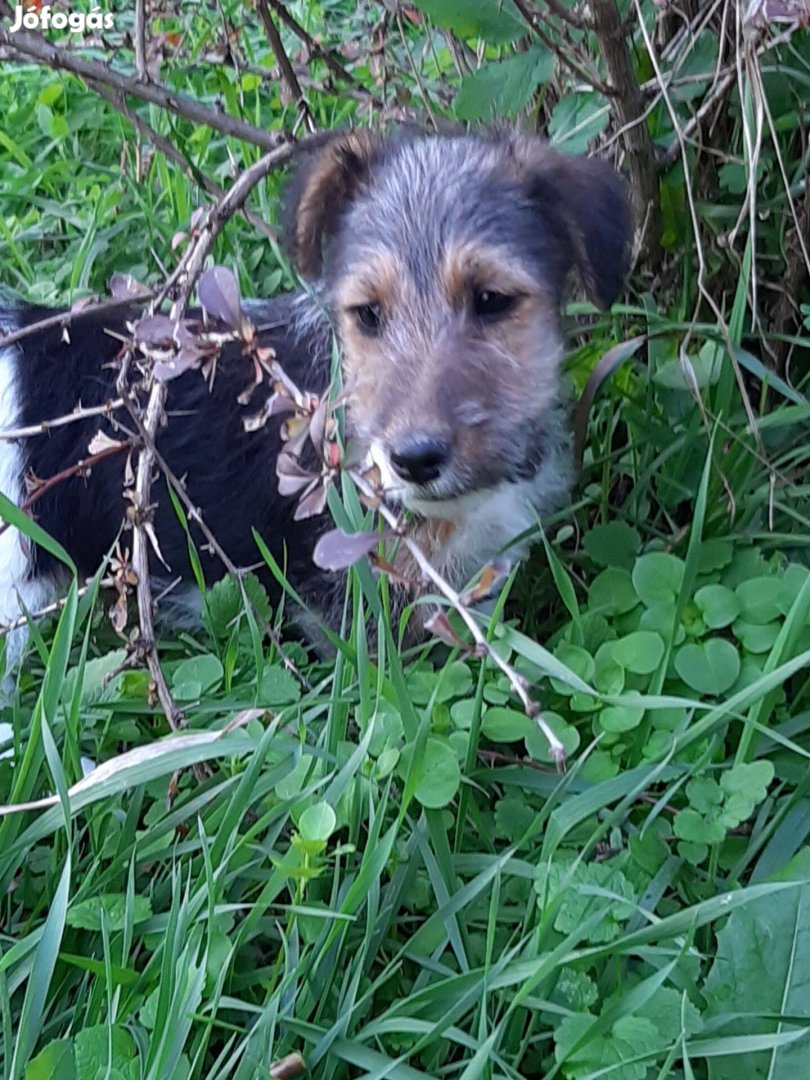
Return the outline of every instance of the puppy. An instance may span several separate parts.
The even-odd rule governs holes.
[[[288,200],[289,248],[307,287],[296,293],[246,305],[262,348],[271,349],[285,373],[300,388],[322,395],[330,384],[333,340],[337,337],[345,387],[347,432],[377,466],[386,502],[410,512],[412,534],[440,571],[458,586],[565,497],[572,476],[569,439],[558,377],[562,352],[559,310],[569,272],[576,268],[593,300],[608,306],[620,289],[627,266],[630,228],[626,191],[618,175],[603,162],[560,155],[539,139],[512,133],[455,137],[403,136],[389,140],[361,130],[339,134],[300,159]],[[279,493],[275,466],[281,447],[278,416],[253,431],[250,422],[269,392],[266,381],[244,405],[255,364],[237,342],[220,348],[213,385],[192,371],[168,384],[167,422],[156,445],[176,476],[185,477],[188,494],[232,562],[243,568],[261,561],[251,531],[257,530],[313,613],[337,627],[342,607],[343,578],[314,566],[312,548],[329,523],[326,515],[296,521],[296,501]],[[5,430],[27,427],[114,400],[122,352],[137,310],[67,316],[66,325],[37,331],[0,350],[0,420]],[[30,507],[36,521],[68,551],[82,575],[92,576],[116,541],[126,550],[125,455],[114,455],[48,488]],[[0,490],[21,506],[33,481],[47,480],[83,458],[98,430],[119,438],[107,419],[93,416],[38,434],[0,442]],[[9,527],[0,536],[0,624],[49,602],[64,584],[59,561]],[[154,573],[182,575],[189,604],[194,596],[187,542],[159,470],[155,473],[151,519],[165,566],[153,557]],[[0,309],[0,332],[32,326],[53,312],[21,304]],[[224,571],[192,527],[209,583]],[[404,589],[401,602],[415,599],[417,587]]]

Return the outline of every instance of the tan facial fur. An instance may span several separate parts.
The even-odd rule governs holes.
[[[433,287],[420,291],[407,264],[396,252],[380,247],[366,253],[336,285],[335,302],[346,380],[353,388],[349,409],[350,425],[357,437],[385,453],[411,431],[440,436],[453,444],[447,473],[431,492],[437,499],[495,484],[513,432],[515,438],[556,399],[560,346],[554,300],[529,271],[496,246],[467,243],[450,246],[439,265],[421,269]],[[515,298],[509,311],[496,318],[482,319],[474,312],[475,295],[483,290]],[[369,335],[358,322],[356,308],[373,304],[380,312],[379,333]],[[388,475],[389,486],[397,486],[396,479]]]

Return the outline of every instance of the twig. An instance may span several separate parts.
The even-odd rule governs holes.
[[[228,573],[238,580],[242,579],[247,571],[233,562],[203,518],[201,509],[192,502],[184,484],[171,468],[156,446],[152,448],[155,462],[183,505],[190,519],[198,526],[213,554],[217,556]],[[306,679],[287,654],[277,630],[261,614],[252,604],[254,614],[259,620],[286,667],[302,684],[306,686]],[[142,420],[134,409],[130,414],[144,443],[149,439]]]
[[[309,54],[323,60],[327,67],[337,76],[355,87],[362,93],[372,99],[377,100],[371,92],[365,89],[335,56],[333,50],[322,47],[291,14],[285,5],[276,0],[266,0],[267,4],[278,17],[304,44]]]
[[[123,94],[114,92],[97,83],[91,83],[91,88],[103,97],[118,111],[132,123],[134,127],[171,161],[175,163],[191,180],[217,199],[222,199],[226,190],[198,169],[166,138],[155,130],[128,105]],[[242,208],[239,213],[254,229],[272,241],[278,241],[278,233],[261,218],[246,208]]]
[[[573,28],[581,30],[590,28],[590,24],[585,19],[569,9],[559,0],[543,0],[545,7],[554,15]],[[540,12],[534,11],[526,0],[512,0],[523,16],[534,21],[539,21],[541,17]]]
[[[306,98],[282,42],[281,36],[269,10],[266,0],[257,0],[258,11],[272,50],[276,58],[282,78],[286,84],[296,105],[299,110],[310,133],[316,132],[316,126],[311,114]]]
[[[646,123],[635,123],[644,113],[645,104],[633,67],[616,0],[593,0],[592,7],[593,27],[600,44],[611,83],[615,91],[612,101],[621,125],[625,130],[624,138],[631,181],[630,189],[636,227],[641,233],[639,245],[643,260],[653,269],[660,259],[660,201],[655,152]]]
[[[148,291],[136,298],[132,297],[108,300],[97,303],[47,316],[27,326],[6,334],[0,333],[0,347],[5,347],[29,336],[54,327],[61,327],[63,331],[69,329],[74,320],[78,320],[94,315],[101,314],[121,308],[131,307],[135,301],[146,302],[153,298],[154,292]]]
[[[549,20],[535,10],[524,0],[514,0],[515,6],[532,31],[556,56],[561,63],[593,89],[608,97],[612,97],[618,92],[613,87],[604,83],[595,70],[587,71],[581,62],[574,59],[572,54],[577,52],[576,45],[564,30],[560,32],[563,40],[559,43],[549,35],[545,27]],[[554,0],[546,5],[556,14]],[[578,25],[569,19],[565,21],[572,26]]]
[[[125,74],[97,61],[85,58],[50,43],[38,34],[22,31],[11,34],[5,26],[0,26],[0,46],[5,46],[13,59],[28,59],[53,69],[71,72],[89,83],[106,85],[117,91],[161,107],[195,123],[204,125],[267,150],[278,149],[280,139],[287,138],[283,133],[266,131],[220,110],[201,105],[196,100],[153,81],[141,82],[137,75]]]
[[[85,408],[79,407],[72,412],[59,417],[26,427],[0,430],[0,441],[10,441],[47,434],[54,429],[62,427],[87,418],[98,416],[107,416],[124,406],[123,398],[116,398],[108,401],[102,405]]]
[[[129,361],[128,355],[119,374],[119,390],[131,415],[141,431],[143,443],[138,454],[133,501],[134,510],[132,566],[137,579],[136,592],[139,612],[140,650],[146,661],[162,707],[169,723],[174,728],[180,726],[184,717],[175,705],[161,668],[155,642],[153,602],[149,569],[149,557],[152,474],[156,451],[155,442],[157,430],[165,415],[166,383],[152,379],[145,415],[141,418],[133,392],[127,388]],[[289,158],[291,150],[288,145],[273,150],[241,174],[221,200],[209,208],[171,278],[178,292],[169,317],[177,324],[181,318],[212,245],[226,223],[243,205],[253,188],[271,172]]]

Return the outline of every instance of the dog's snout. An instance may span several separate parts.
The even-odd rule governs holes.
[[[405,481],[422,484],[437,480],[450,455],[451,447],[450,442],[440,437],[423,434],[406,436],[392,447],[390,454],[391,463],[398,476]]]

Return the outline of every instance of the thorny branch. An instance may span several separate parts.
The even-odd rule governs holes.
[[[138,604],[140,632],[140,651],[146,661],[162,707],[171,726],[175,729],[182,721],[182,715],[175,705],[161,668],[155,645],[153,600],[149,570],[149,546],[153,546],[160,555],[150,525],[152,477],[156,451],[155,443],[158,427],[164,421],[167,384],[151,375],[151,386],[145,412],[141,418],[139,404],[128,384],[131,348],[119,375],[119,391],[130,414],[138,425],[143,440],[137,458],[135,486],[132,493],[133,509],[133,541],[132,566],[137,579],[136,592]],[[291,148],[284,146],[273,150],[243,172],[223,198],[205,212],[196,232],[173,275],[176,293],[169,318],[177,328],[213,244],[226,223],[243,205],[251,191],[274,169],[289,159]],[[154,300],[148,310],[151,315],[157,306]]]

